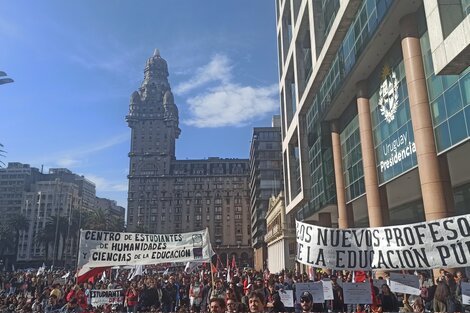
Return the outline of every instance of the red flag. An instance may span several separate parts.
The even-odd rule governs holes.
[[[354,275],[355,279],[354,282],[358,283],[362,283],[366,281],[366,273],[363,271],[356,271],[354,272],[355,276]]]
[[[96,268],[90,269],[87,271],[86,269],[81,272],[77,273],[77,282],[78,284],[89,281],[88,280],[88,279],[100,274],[109,268],[111,267],[98,267]]]
[[[235,255],[233,255],[232,258],[232,269],[235,269],[236,267]]]
[[[218,271],[216,266],[214,266],[211,262],[211,269],[212,273],[217,273],[217,271]]]
[[[221,260],[219,255],[217,253],[217,262],[216,266],[217,270],[218,268],[219,262],[223,270],[223,264]]]

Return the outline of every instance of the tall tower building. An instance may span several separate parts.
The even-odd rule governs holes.
[[[146,63],[144,80],[140,89],[132,94],[127,122],[132,132],[130,158],[127,226],[130,232],[174,233],[195,231],[208,228],[213,248],[223,263],[234,258],[239,265],[252,265],[253,253],[251,246],[249,175],[249,159],[224,159],[215,157],[199,160],[177,160],[175,156],[175,142],[181,132],[178,126],[178,112],[168,80],[169,73],[167,64],[156,49],[154,55]]]
[[[144,72],[144,80],[140,88],[132,94],[129,109],[129,113],[126,118],[128,125],[131,129],[131,149],[130,153],[129,190],[147,191],[138,200],[134,198],[134,193],[130,191],[128,202],[128,215],[132,218],[128,220],[128,228],[133,229],[140,223],[144,223],[144,216],[141,211],[147,210],[153,199],[149,184],[149,177],[168,175],[170,170],[170,162],[175,159],[175,141],[180,134],[178,112],[168,80],[169,73],[167,63],[160,55],[159,51],[156,49],[153,56],[147,60]]]

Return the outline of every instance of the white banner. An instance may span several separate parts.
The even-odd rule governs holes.
[[[108,304],[112,304],[121,305],[123,304],[124,298],[122,293],[122,289],[104,289],[100,290],[91,290],[91,306],[96,307]]]
[[[470,214],[427,222],[389,227],[342,229],[321,227],[296,221],[297,250],[297,261],[304,264],[311,266],[341,270],[345,269],[354,270],[403,270],[462,267],[470,266]]]
[[[419,280],[418,276],[406,274],[390,273],[390,288],[392,292],[408,294],[413,295],[420,295],[421,291],[419,286]]]
[[[128,233],[104,231],[85,230],[81,230],[80,237],[80,243],[78,263],[78,267],[90,268],[123,265],[140,265],[175,262],[202,261],[208,261],[213,254],[207,229],[202,231],[186,233],[168,234],[156,234]]]

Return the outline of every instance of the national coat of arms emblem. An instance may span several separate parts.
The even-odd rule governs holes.
[[[399,94],[398,93],[398,80],[395,72],[391,70],[389,66],[384,66],[382,73],[382,83],[379,90],[379,99],[378,103],[380,110],[381,115],[382,115],[387,123],[391,123],[395,119],[395,115],[397,111],[398,107]]]

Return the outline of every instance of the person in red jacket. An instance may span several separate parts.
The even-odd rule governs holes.
[[[138,293],[135,282],[132,282],[130,286],[127,290],[125,296],[125,305],[127,308],[127,312],[130,313],[136,313],[137,309],[138,297]]]

